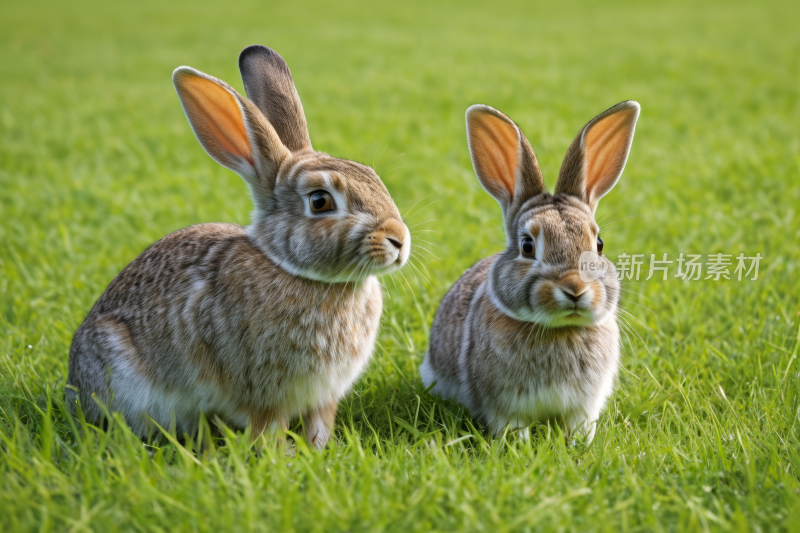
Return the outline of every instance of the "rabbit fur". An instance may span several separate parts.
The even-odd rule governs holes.
[[[196,432],[201,412],[240,430],[251,424],[254,437],[266,430],[283,430],[290,420],[303,417],[306,440],[318,449],[325,446],[331,434],[338,402],[362,372],[372,355],[382,310],[382,293],[376,277],[402,267],[408,259],[411,236],[385,186],[370,167],[312,150],[302,106],[286,62],[270,48],[254,45],[241,52],[239,64],[249,101],[224,82],[187,66],[176,69],[172,78],[188,121],[205,151],[220,164],[239,174],[248,185],[256,208],[249,227],[222,223],[200,224],[174,232],[150,246],[113,280],[74,335],[70,353],[67,397],[74,410],[77,400],[87,421],[99,424],[104,414],[98,403],[122,414],[133,431],[143,437],[155,431],[150,418],[163,427],[174,427],[179,434]]]
[[[495,435],[520,428],[527,437],[531,424],[558,423],[569,437],[579,431],[592,440],[599,415],[613,391],[619,364],[619,331],[616,319],[620,287],[613,264],[598,252],[598,229],[594,216],[599,199],[615,185],[625,167],[640,109],[637,102],[625,101],[590,120],[572,143],[562,165],[554,194],[547,193],[535,153],[520,129],[510,118],[489,106],[471,106],[466,114],[469,149],[479,183],[502,205],[507,249],[482,260],[465,272],[442,300],[432,326],[429,347],[420,371],[423,382],[436,395],[461,403]],[[606,273],[594,279],[583,280],[578,265],[584,251],[592,252]]]

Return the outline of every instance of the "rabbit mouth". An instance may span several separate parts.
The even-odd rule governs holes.
[[[410,250],[410,234],[404,224],[394,220],[389,220],[378,229],[367,235],[362,242],[360,249],[361,254],[368,257],[370,262],[374,265],[372,269],[373,273],[377,275],[388,273],[404,266],[408,259]]]
[[[401,251],[376,245],[373,243],[361,247],[359,251],[358,259],[354,258],[347,269],[335,275],[330,276],[327,281],[332,282],[350,281],[355,282],[360,282],[370,276],[379,276],[393,272],[400,269],[405,265],[407,258]]]
[[[394,249],[384,246],[373,246],[375,245],[369,247],[368,254],[371,261],[380,268],[385,268],[401,261],[400,249]]]
[[[576,308],[566,310],[551,316],[551,321],[550,326],[553,327],[578,326],[590,326],[594,324],[595,320],[591,311]]]
[[[591,319],[593,314],[589,311],[580,309],[572,309],[558,314],[555,318],[562,319],[570,319],[568,320],[577,319]]]
[[[375,275],[380,275],[389,273],[399,269],[405,264],[406,260],[403,256],[400,249],[386,249],[386,247],[379,249],[373,247],[368,253],[369,260],[372,264],[371,272]]]

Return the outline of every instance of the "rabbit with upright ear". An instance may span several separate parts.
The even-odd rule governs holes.
[[[602,242],[594,216],[598,202],[618,181],[627,159],[640,109],[638,102],[626,100],[592,119],[573,141],[562,164],[554,195],[546,191],[535,153],[517,125],[503,113],[485,105],[473,105],[466,114],[469,149],[475,172],[483,188],[501,204],[507,249],[478,262],[463,275],[443,299],[432,325],[429,348],[420,370],[423,383],[437,395],[460,402],[495,434],[523,427],[524,437],[533,423],[557,422],[568,436],[580,432],[592,439],[600,412],[613,391],[619,364],[619,331],[616,320],[620,288],[613,264],[602,255]],[[581,272],[579,262],[584,251],[595,264],[593,271]]]
[[[236,429],[251,425],[254,437],[266,429],[281,430],[292,419],[302,416],[308,443],[322,449],[331,435],[337,404],[366,366],[372,354],[382,309],[382,294],[376,276],[397,270],[408,261],[411,237],[392,198],[372,168],[312,150],[303,109],[287,64],[274,50],[261,46],[250,46],[240,54],[239,64],[249,101],[223,81],[186,66],[176,69],[172,77],[184,112],[200,144],[215,161],[240,175],[248,184],[256,208],[249,227],[223,223],[201,224],[174,232],[150,246],[112,281],[76,333],[70,350],[68,399],[73,407],[78,399],[88,422],[99,423],[103,414],[92,396],[124,416],[132,430],[143,437],[153,430],[149,420],[190,434],[196,431],[200,413],[219,418]]]

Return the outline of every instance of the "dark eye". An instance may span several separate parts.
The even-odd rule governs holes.
[[[535,258],[535,248],[534,244],[533,239],[529,237],[525,237],[522,241],[521,245],[522,255],[531,258]]]
[[[602,255],[603,249],[603,241],[598,234],[597,239],[597,253],[600,255]]]
[[[323,190],[311,192],[310,199],[310,207],[312,212],[323,212],[335,209],[331,195],[327,192]]]

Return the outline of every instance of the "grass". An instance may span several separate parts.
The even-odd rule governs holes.
[[[798,74],[800,5],[795,2],[645,3],[533,2],[354,4],[194,2],[63,3],[30,1],[3,5],[0,27],[0,530],[20,530],[352,530],[599,530],[798,530],[800,526],[800,274],[800,116]],[[239,50],[252,42],[271,45],[288,60],[304,103],[315,149],[376,165],[401,209],[432,203],[417,218],[417,242],[429,241],[430,283],[409,267],[403,287],[389,283],[382,330],[372,366],[340,406],[334,441],[324,453],[308,452],[300,442],[292,458],[268,448],[255,455],[242,435],[231,434],[202,453],[168,443],[146,450],[119,421],[103,433],[66,417],[62,399],[71,335],[114,275],[155,239],[201,220],[247,223],[251,204],[241,179],[210,161],[194,139],[171,86],[170,72],[185,63],[242,87],[235,63]],[[625,176],[600,207],[607,220],[626,219],[603,231],[607,254],[634,253],[762,254],[757,281],[649,281],[630,285],[630,325],[620,381],[593,443],[566,447],[558,431],[542,429],[527,443],[512,437],[488,441],[459,407],[428,396],[417,375],[435,308],[447,289],[471,263],[503,247],[500,209],[480,188],[469,165],[462,113],[472,103],[492,104],[518,121],[536,150],[551,189],[564,151],[580,127],[597,113],[628,97],[644,108]]]

